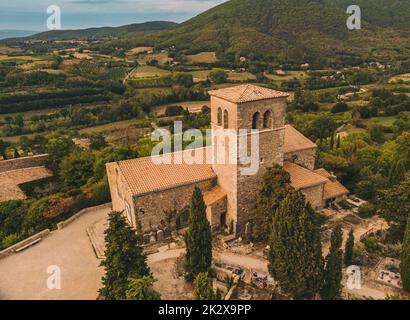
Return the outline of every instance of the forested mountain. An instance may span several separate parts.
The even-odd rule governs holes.
[[[173,29],[148,36],[149,40],[156,45],[167,46],[174,45],[178,48],[184,48],[198,50],[215,50],[223,52],[231,51],[257,55],[271,55],[283,60],[308,61],[318,61],[344,58],[358,55],[365,58],[369,56],[378,57],[390,57],[406,54],[410,45],[410,0],[359,0],[354,3],[360,6],[362,15],[362,30],[348,30],[345,23],[350,15],[346,13],[347,7],[353,3],[349,0],[231,0],[207,11],[185,22]]]

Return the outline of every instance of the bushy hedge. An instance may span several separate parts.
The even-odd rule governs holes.
[[[26,94],[6,95],[0,96],[0,105],[5,104],[9,104],[29,101],[50,99],[63,98],[73,97],[80,96],[94,95],[102,93],[101,89],[89,88],[81,88],[77,89],[61,91],[43,92]]]
[[[59,98],[40,100],[27,101],[10,104],[4,105],[0,105],[0,114],[14,113],[45,109],[52,108],[56,108],[65,106],[69,105],[84,104],[95,102],[109,101],[107,100],[111,99],[107,96],[99,94],[95,95],[78,96],[63,98]]]

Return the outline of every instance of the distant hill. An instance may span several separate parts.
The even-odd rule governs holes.
[[[48,31],[31,35],[23,39],[7,39],[7,41],[20,40],[43,40],[47,41],[58,40],[85,40],[100,39],[110,37],[128,37],[133,36],[135,37],[173,28],[178,25],[177,23],[165,21],[154,21],[150,22],[127,25],[119,27],[107,27],[93,28],[74,30],[56,30]]]
[[[0,40],[8,38],[26,37],[32,35],[36,33],[38,33],[38,31],[19,30],[0,30]]]
[[[346,8],[352,4],[352,0],[232,0],[213,8],[181,24],[171,31],[164,31],[148,36],[148,40],[159,46],[169,46],[174,45],[179,49],[184,48],[198,50],[211,50],[270,56],[283,60],[298,61],[324,61],[328,63],[341,58],[349,59],[356,55],[363,57],[372,56],[379,57],[408,54],[410,46],[410,0],[357,0],[353,3],[360,6],[362,11],[362,30],[349,31],[346,26],[347,15]]]

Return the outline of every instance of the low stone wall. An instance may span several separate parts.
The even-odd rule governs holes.
[[[51,230],[47,229],[46,229],[34,235],[15,244],[1,251],[0,252],[0,259],[4,258],[14,253],[19,249],[39,239],[41,239],[49,235]]]
[[[57,224],[57,229],[60,230],[64,228],[68,225],[73,222],[77,219],[84,214],[95,210],[107,208],[111,208],[112,207],[112,203],[108,203],[97,206],[86,208],[80,211],[66,220],[61,222]]]
[[[13,159],[0,161],[0,173],[14,170],[26,168],[43,166],[45,165],[48,158],[48,154],[41,154],[43,155],[38,155],[32,156]]]

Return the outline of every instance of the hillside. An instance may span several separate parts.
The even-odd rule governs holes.
[[[234,51],[246,54],[269,55],[285,61],[325,61],[329,63],[343,56],[350,60],[352,55],[380,57],[405,54],[410,43],[409,39],[410,23],[410,0],[359,0],[355,2],[362,8],[362,30],[349,31],[346,26],[346,9],[352,2],[348,0],[232,0],[207,11],[183,23],[171,31],[164,31],[147,37],[156,45],[165,46],[175,45],[179,49],[184,48],[198,50],[215,50],[221,52]]]
[[[15,37],[26,37],[34,34],[39,32],[24,30],[11,30],[5,29],[7,30],[0,30],[0,40],[3,39]]]
[[[109,27],[93,28],[74,30],[56,30],[39,33],[18,40],[44,40],[48,41],[57,40],[88,40],[105,38],[110,37],[135,37],[151,33],[168,29],[175,27],[177,23],[165,21],[154,21],[150,22],[127,25],[119,27]],[[7,39],[7,41],[17,40],[18,39]]]

